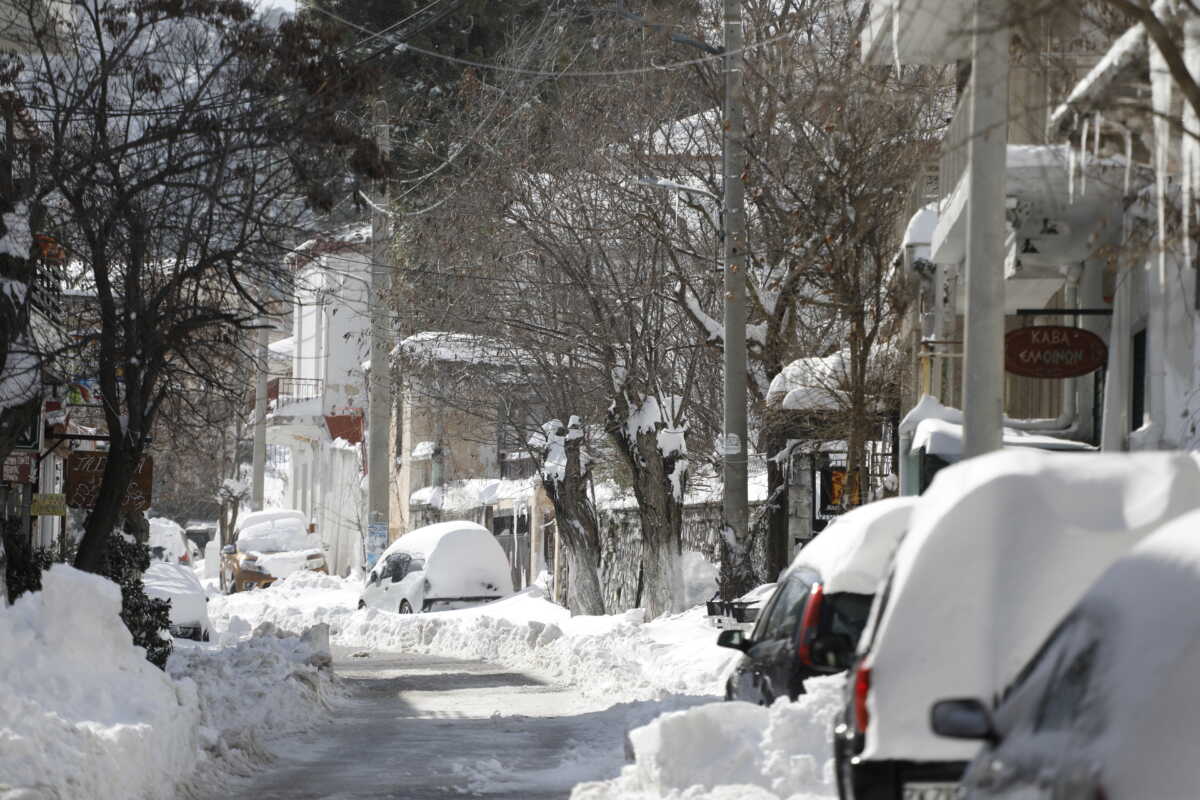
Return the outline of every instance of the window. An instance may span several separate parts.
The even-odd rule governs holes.
[[[779,588],[763,628],[762,640],[778,640],[789,639],[794,636],[806,603],[812,582],[805,576],[797,574],[788,578]]]
[[[1137,430],[1145,423],[1146,392],[1147,352],[1147,333],[1144,329],[1133,335],[1132,348],[1132,368],[1131,387],[1132,391],[1129,422],[1131,430]]]
[[[385,566],[385,570],[393,581],[398,581],[407,574],[409,565],[411,561],[411,556],[406,553],[395,553],[388,557]]]
[[[857,642],[866,624],[874,595],[851,593],[837,593],[826,598],[822,622],[823,632],[846,636],[851,643]]]
[[[1089,682],[1095,665],[1099,642],[1093,638],[1084,648],[1073,654],[1068,653],[1060,660],[1054,676],[1048,684],[1040,702],[1034,730],[1061,730],[1070,728],[1080,716],[1085,704]]]

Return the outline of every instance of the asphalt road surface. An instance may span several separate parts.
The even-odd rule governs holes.
[[[653,704],[628,704],[604,710],[607,703],[489,663],[394,653],[370,653],[364,658],[345,651],[335,653],[335,667],[349,696],[327,722],[306,733],[270,743],[273,754],[247,776],[221,779],[221,788],[185,787],[179,797],[198,800],[375,800],[390,798],[413,800],[466,797],[532,800],[567,797],[577,781],[614,777],[623,763],[624,729],[653,716]]]

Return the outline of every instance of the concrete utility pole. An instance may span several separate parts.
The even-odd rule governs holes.
[[[1006,161],[1008,122],[1009,35],[1006,0],[975,0],[972,46],[970,134],[968,146],[968,178],[965,334],[963,380],[964,456],[971,457],[999,449],[1002,443],[1004,300],[1003,266],[1005,254],[1006,186]]]
[[[264,326],[257,331],[256,374],[252,466],[252,492],[251,501],[253,510],[263,510],[265,489],[266,430],[269,360],[269,333],[265,318],[261,322]]]
[[[746,385],[747,366],[745,285],[746,257],[746,236],[743,173],[745,166],[743,96],[743,36],[740,0],[724,0],[724,57],[725,91],[723,160],[724,224],[723,252],[725,297],[724,308],[724,421],[724,435],[722,440],[724,497],[723,513],[725,526],[732,531],[735,542],[742,545],[747,541],[748,525]]]
[[[390,423],[392,394],[390,376],[391,329],[388,307],[390,276],[387,253],[390,238],[389,221],[384,209],[386,198],[386,181],[377,180],[373,189],[371,288],[369,300],[370,318],[370,371],[368,431],[368,552],[387,545],[389,524],[389,486],[391,451]],[[376,139],[380,152],[386,154],[390,146],[386,102],[378,101],[373,108]]]

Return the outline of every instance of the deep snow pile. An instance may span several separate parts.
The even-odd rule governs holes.
[[[496,603],[472,609],[413,615],[356,609],[362,582],[313,573],[298,573],[263,590],[212,599],[210,610],[217,627],[228,626],[231,636],[266,622],[296,629],[327,621],[334,643],[349,648],[404,651],[465,658],[480,658],[580,687],[584,692],[638,707],[638,700],[663,699],[663,709],[679,708],[685,696],[721,695],[726,675],[739,654],[716,646],[717,631],[706,622],[703,607],[645,623],[640,611],[604,617],[571,617],[566,610],[547,601],[537,585]],[[665,714],[630,735],[638,760],[611,781],[580,784],[574,796],[578,800],[679,797],[686,789],[689,800],[736,798],[827,798],[834,795],[829,731],[840,704],[841,677],[810,681],[810,693],[795,703],[779,702],[770,708],[715,702]],[[614,708],[611,724],[644,722]]]
[[[201,714],[195,684],[174,681],[148,662],[119,618],[121,599],[116,583],[57,564],[43,576],[43,591],[24,595],[9,609],[0,609],[0,790],[29,786],[40,791],[34,797],[85,797],[95,800],[171,797],[176,777],[191,772],[199,752],[198,728]]]
[[[312,724],[330,690],[328,673],[315,666],[324,658],[319,641],[277,637],[272,629],[226,648],[178,643],[165,673],[149,663],[120,620],[120,591],[113,582],[57,564],[43,576],[43,591],[24,595],[12,606],[0,611],[0,796],[11,789],[31,789],[23,798],[153,799],[175,797],[176,782],[187,778],[201,762],[257,754],[259,739]]]
[[[637,759],[613,780],[580,784],[574,789],[571,800],[641,800],[684,796],[689,800],[801,800],[834,797],[836,790],[828,735],[840,702],[841,682],[837,677],[806,681],[808,692],[793,703],[782,699],[768,708],[742,702],[709,704],[665,714],[628,734]]]
[[[401,615],[372,609],[356,610],[362,582],[302,571],[272,585],[269,589],[213,598],[209,610],[215,624],[233,632],[249,630],[265,621],[297,631],[325,621],[330,626],[333,643],[352,648],[423,653],[481,659],[536,672],[558,682],[577,685],[586,691],[628,701],[674,693],[718,695],[723,691],[723,679],[735,653],[715,646],[716,632],[706,621],[702,607],[646,624],[641,609],[612,616],[570,616],[566,609],[546,601],[544,591],[536,585],[501,601],[476,608],[417,615]]]

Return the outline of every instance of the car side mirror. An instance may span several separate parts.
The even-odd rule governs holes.
[[[231,555],[235,553],[237,548],[232,544],[227,544],[221,548],[221,553],[225,555]]]
[[[998,739],[989,710],[976,698],[957,698],[937,701],[932,707],[930,713],[930,724],[934,733],[944,737],[973,740],[982,740],[994,744]]]
[[[722,631],[719,635],[717,641],[718,646],[734,649],[745,652],[752,646],[753,642],[747,638],[742,630],[738,629],[728,629]]]

